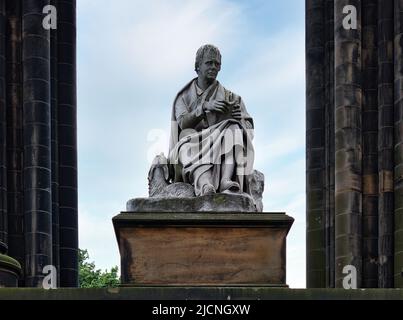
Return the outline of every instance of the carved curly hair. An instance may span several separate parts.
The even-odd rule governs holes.
[[[221,54],[218,48],[213,45],[209,44],[206,44],[199,48],[196,54],[195,66],[195,70],[197,73],[200,63],[202,62],[204,55],[211,51],[216,54],[219,58],[221,61]]]

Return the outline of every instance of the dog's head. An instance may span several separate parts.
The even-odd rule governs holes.
[[[163,175],[166,181],[168,181],[169,177],[168,162],[167,158],[165,157],[163,153],[160,153],[162,154],[156,156],[153,161],[151,165],[151,167],[149,171],[148,177],[149,183],[153,178],[155,169],[162,169],[163,171]]]

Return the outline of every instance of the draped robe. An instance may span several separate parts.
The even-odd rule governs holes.
[[[231,180],[239,182],[242,192],[250,192],[247,183],[247,176],[253,172],[254,151],[252,142],[253,136],[253,120],[249,115],[241,98],[223,87],[217,80],[204,91],[197,87],[197,77],[187,84],[177,95],[174,101],[172,112],[171,132],[169,152],[170,175],[172,182],[185,182],[194,185],[196,195],[200,196],[202,187],[199,183],[199,178],[206,170],[211,170],[213,187],[218,190],[220,186],[221,176],[221,165],[226,162],[227,155],[231,152],[234,156],[235,170]],[[203,104],[213,100],[229,100],[238,104],[241,111],[241,119],[237,120],[233,118],[230,111],[224,114],[213,112],[207,112],[203,111]],[[183,117],[191,112],[199,120],[193,128],[184,128]]]

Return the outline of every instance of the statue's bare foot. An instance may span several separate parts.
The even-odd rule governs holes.
[[[220,192],[223,193],[227,191],[229,191],[235,193],[239,193],[240,191],[240,185],[236,182],[229,180],[222,180],[220,186]]]
[[[213,185],[208,183],[204,185],[203,184],[202,191],[201,195],[203,196],[206,195],[211,195],[216,193],[216,191]]]

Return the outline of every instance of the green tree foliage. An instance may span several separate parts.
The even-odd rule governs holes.
[[[81,288],[95,288],[116,287],[120,284],[120,280],[118,274],[118,266],[113,267],[110,271],[106,270],[103,273],[100,269],[96,269],[95,262],[89,262],[89,255],[87,250],[83,250],[79,249],[79,282]]]

